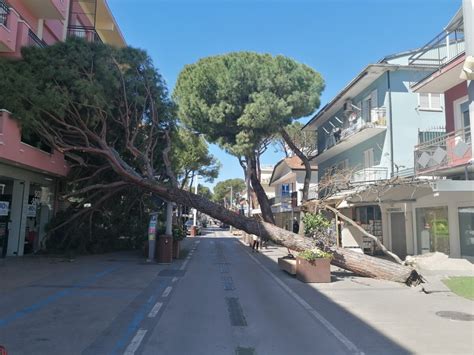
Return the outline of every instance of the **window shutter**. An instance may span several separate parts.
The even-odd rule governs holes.
[[[377,90],[373,90],[371,93],[371,99],[370,97],[371,103],[371,122],[376,122],[378,119],[378,114],[376,109],[378,108],[378,99]]]
[[[429,94],[427,93],[419,93],[419,107],[424,108],[428,108],[430,107],[429,102]]]
[[[434,109],[441,109],[441,99],[440,94],[431,94],[431,108]]]

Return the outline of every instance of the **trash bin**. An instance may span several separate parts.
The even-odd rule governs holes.
[[[168,235],[160,235],[157,239],[157,262],[161,264],[168,264],[172,263],[173,255],[173,237]]]

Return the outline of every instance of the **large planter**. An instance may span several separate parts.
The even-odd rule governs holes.
[[[173,259],[179,259],[180,253],[180,240],[175,240],[177,239],[173,240]]]
[[[291,275],[296,275],[296,259],[292,258],[285,257],[281,257],[279,258],[278,259],[278,264],[280,268],[280,269],[286,272]]]
[[[327,283],[331,282],[330,264],[331,258],[319,258],[313,261],[308,261],[297,256],[296,259],[296,275],[297,279],[303,282],[308,283]]]

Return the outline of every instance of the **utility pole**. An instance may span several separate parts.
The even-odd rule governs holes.
[[[193,225],[196,226],[197,224],[197,209],[194,208],[193,211]],[[195,187],[195,193],[197,196],[198,192],[198,180],[199,176],[197,175],[196,174]]]
[[[233,187],[231,184],[230,189],[231,193],[230,200],[230,209],[233,210]],[[231,234],[233,230],[233,226],[231,224],[230,228],[230,232]]]

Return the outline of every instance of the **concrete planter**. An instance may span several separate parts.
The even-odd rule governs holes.
[[[286,272],[291,275],[296,275],[296,259],[293,259],[285,257],[280,257],[282,258],[278,258],[278,264],[281,270],[282,270]]]
[[[327,258],[319,258],[313,261],[308,261],[299,257],[296,257],[296,275],[297,279],[303,282],[308,283],[327,283],[331,282],[330,263],[331,259]]]

